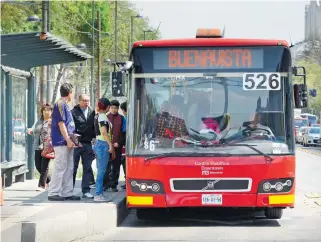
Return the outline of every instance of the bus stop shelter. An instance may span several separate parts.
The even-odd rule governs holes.
[[[36,81],[30,70],[35,67],[83,61],[93,57],[81,51],[66,41],[49,33],[34,33],[28,33],[1,35],[1,72],[0,95],[0,154],[2,183],[4,187],[9,186],[14,182],[23,181],[26,179],[33,179],[35,171],[34,167],[34,156],[32,148],[33,137],[26,135],[27,127],[31,127],[35,121],[36,97]]]

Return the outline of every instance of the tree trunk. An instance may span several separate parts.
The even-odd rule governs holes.
[[[51,103],[54,104],[56,100],[57,96],[58,89],[59,87],[60,81],[63,75],[67,68],[64,68],[63,64],[61,64],[59,69],[58,72],[58,73],[54,89],[53,94],[52,100]]]

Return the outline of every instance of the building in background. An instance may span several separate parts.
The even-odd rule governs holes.
[[[305,41],[321,40],[321,1],[319,0],[311,0],[309,5],[305,5]]]

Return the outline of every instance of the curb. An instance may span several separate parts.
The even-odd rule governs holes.
[[[104,203],[78,204],[75,203],[65,204],[62,210],[57,210],[60,208],[50,207],[54,211],[59,211],[58,214],[54,212],[50,218],[47,214],[44,219],[42,218],[38,218],[34,221],[26,221],[21,223],[21,242],[41,242],[45,241],[50,242],[59,242],[76,241],[84,239],[84,238],[98,234],[106,234],[110,230],[114,229],[122,223],[129,214],[126,202],[126,196],[125,198],[120,199],[113,204]]]
[[[129,213],[129,209],[127,207],[127,198],[125,197],[116,205],[117,213],[116,222],[116,226],[114,227],[119,227],[124,220],[125,220]]]
[[[296,149],[307,153],[316,155],[321,156],[321,152],[317,152],[306,149],[300,148],[296,148]]]

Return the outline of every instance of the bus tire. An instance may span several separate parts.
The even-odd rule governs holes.
[[[265,215],[267,219],[280,219],[282,217],[283,213],[283,208],[269,208],[265,210]]]

